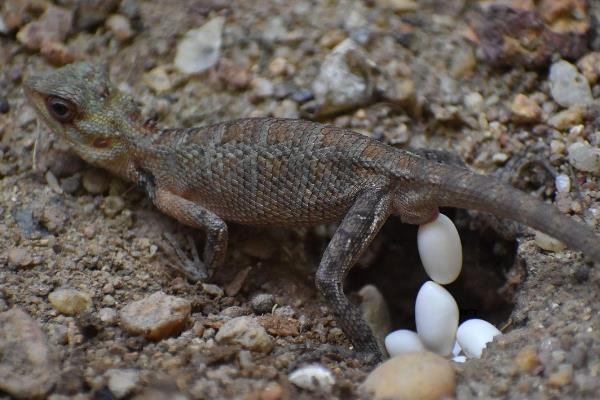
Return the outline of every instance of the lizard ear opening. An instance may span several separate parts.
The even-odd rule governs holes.
[[[55,119],[60,122],[64,123],[68,123],[73,121],[76,115],[76,106],[71,102],[65,99],[59,97],[53,96],[49,96],[46,100],[46,106],[50,115]]]

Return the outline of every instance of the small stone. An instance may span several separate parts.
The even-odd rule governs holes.
[[[584,116],[585,110],[583,107],[578,106],[574,106],[560,112],[552,116],[548,120],[548,124],[559,130],[565,130],[573,126],[580,124]]]
[[[162,65],[159,65],[143,75],[143,82],[156,92],[160,93],[168,91],[172,89],[174,85],[174,82],[166,66]]]
[[[288,377],[291,382],[297,386],[308,391],[330,393],[336,380],[330,370],[318,364],[303,367],[292,372]]]
[[[412,12],[417,11],[420,7],[419,2],[412,0],[377,0],[376,3],[381,7],[389,9],[397,13],[401,13]]]
[[[215,338],[220,343],[238,344],[249,350],[263,352],[269,352],[273,346],[273,341],[266,331],[254,318],[243,316],[228,320],[219,330]]]
[[[58,66],[65,65],[71,63],[76,60],[76,56],[64,43],[56,42],[44,41],[40,49],[40,54],[45,58],[51,63]]]
[[[58,378],[58,366],[48,345],[46,337],[36,321],[23,311],[16,307],[8,311],[0,313],[0,391],[19,399],[34,399],[43,398],[55,384]]]
[[[93,303],[91,298],[88,294],[78,290],[72,289],[58,289],[49,294],[48,298],[52,306],[58,311],[66,315],[78,315],[91,309]]]
[[[116,398],[119,399],[123,398],[132,392],[139,381],[139,373],[137,370],[127,369],[111,369],[105,372],[108,379],[107,385],[109,389]]]
[[[253,96],[258,99],[262,99],[272,97],[274,93],[274,86],[272,82],[264,78],[258,77],[252,80],[251,85],[253,89]]]
[[[283,398],[284,394],[284,387],[276,382],[272,382],[267,385],[261,392],[259,398],[261,400],[279,400]]]
[[[114,324],[117,320],[117,311],[112,308],[104,307],[99,310],[99,319],[103,322],[108,325],[110,325]]]
[[[516,356],[514,360],[515,365],[522,371],[529,373],[533,373],[537,370],[540,365],[540,360],[537,353],[535,345],[529,345],[520,350]]]
[[[595,84],[598,80],[600,76],[600,52],[590,52],[579,60],[577,63],[578,68],[580,69],[582,73],[587,79],[590,84]]]
[[[539,121],[542,113],[542,110],[535,100],[532,99],[523,94],[518,94],[513,101],[511,105],[511,111],[513,115],[513,119],[517,122],[526,123],[535,123]]]
[[[251,302],[251,306],[254,311],[259,314],[263,314],[270,313],[275,303],[274,295],[266,293],[262,293],[256,295],[252,297]]]
[[[179,42],[177,46],[176,56],[174,63],[176,68],[183,73],[188,74],[194,74],[201,73],[216,65],[219,58],[222,39],[222,33],[225,19],[219,16],[212,19],[199,28],[189,30]]]
[[[277,76],[289,76],[294,74],[295,70],[294,66],[289,63],[285,58],[281,57],[275,57],[269,65],[269,71],[272,75]]]
[[[87,0],[83,1],[78,1],[75,10],[75,27],[79,30],[91,30],[101,25],[109,15],[116,11],[121,0]]]
[[[220,79],[230,88],[236,90],[242,90],[248,88],[252,80],[252,76],[248,69],[242,67],[237,65],[230,59],[222,59],[219,63],[217,73]]]
[[[189,318],[191,313],[191,304],[188,300],[168,295],[159,291],[141,300],[129,304],[120,311],[121,326],[128,332],[135,335],[142,335],[153,340],[159,340],[173,335],[179,332],[183,329]]]
[[[284,99],[273,111],[273,116],[279,118],[287,118],[298,119],[299,117],[298,107],[297,103],[290,99]]]
[[[467,76],[472,73],[477,64],[477,61],[473,49],[469,46],[460,46],[453,54],[449,68],[449,73],[452,78],[457,79]]]
[[[381,349],[385,349],[384,342],[385,336],[391,331],[391,319],[388,305],[386,302],[384,297],[375,285],[364,285],[357,294],[361,297],[360,308],[363,317],[373,332],[374,335],[378,342]]]
[[[317,106],[316,115],[326,115],[362,106],[368,104],[373,98],[375,86],[372,75],[377,65],[368,58],[365,52],[352,39],[347,39],[335,47],[330,54],[325,57],[318,74],[312,86]]]
[[[27,248],[21,247],[12,247],[7,251],[7,255],[9,264],[19,267],[26,267],[31,265],[33,261],[31,254]]]
[[[258,318],[259,323],[265,328],[268,333],[274,336],[286,337],[287,336],[298,336],[300,332],[298,320],[290,317],[273,314],[267,314]]]
[[[484,101],[483,97],[480,93],[476,92],[472,92],[467,94],[464,98],[464,104],[467,109],[473,114],[477,114],[482,111],[484,105]]]
[[[85,189],[91,194],[96,194],[94,195],[102,194],[108,191],[109,187],[110,181],[109,175],[105,172],[101,170],[97,169],[91,169],[84,172],[82,179],[82,183]]]
[[[576,142],[568,147],[568,159],[571,165],[573,165],[577,170],[599,174],[600,174],[600,148],[590,146],[589,144],[581,142]]]
[[[124,16],[119,14],[111,15],[106,21],[107,28],[111,31],[120,42],[125,42],[133,37],[134,33],[131,27],[129,19]]]
[[[370,373],[364,383],[359,387],[359,391],[363,396],[377,400],[401,400],[405,399],[418,400],[436,400],[454,396],[456,382],[455,373],[451,362],[440,356],[429,352],[418,352],[399,355],[383,363]]]
[[[537,246],[547,251],[558,252],[566,249],[566,245],[563,243],[542,232],[536,231],[534,240]]]
[[[10,109],[10,105],[7,99],[3,97],[0,97],[0,114],[7,114]]]
[[[71,29],[73,16],[71,11],[48,3],[45,11],[40,18],[29,23],[20,29],[17,35],[17,39],[26,47],[31,50],[40,50],[44,43],[61,43],[65,40]]]
[[[105,216],[112,218],[119,214],[123,210],[125,206],[125,202],[121,196],[107,196],[102,203],[101,208]]]
[[[553,373],[549,376],[548,383],[550,386],[558,388],[567,385],[571,383],[573,375],[573,366],[569,364],[561,364],[556,372]]]
[[[591,89],[587,80],[577,69],[574,65],[564,60],[561,60],[551,65],[549,77],[551,94],[554,100],[563,107],[580,106],[584,106],[588,104],[592,101]]]
[[[215,284],[211,284],[203,283],[202,286],[203,291],[207,294],[214,297],[218,298],[224,296],[224,290],[219,286]]]

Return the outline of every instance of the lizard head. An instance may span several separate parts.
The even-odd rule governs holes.
[[[121,92],[110,82],[106,68],[100,68],[85,62],[68,65],[42,75],[29,77],[24,84],[25,93],[37,113],[53,132],[65,139],[72,148],[86,161],[104,167],[123,158],[134,143],[135,134],[142,124],[139,109],[131,97]]]

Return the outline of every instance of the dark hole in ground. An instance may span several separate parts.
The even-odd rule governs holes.
[[[507,320],[513,308],[512,292],[504,290],[507,273],[514,265],[516,252],[516,242],[504,240],[489,228],[484,231],[473,231],[462,225],[468,224],[469,218],[464,211],[452,210],[442,210],[457,224],[463,247],[463,266],[461,274],[455,282],[443,286],[454,296],[459,308],[461,321],[472,318],[482,318],[500,328]],[[350,273],[347,280],[347,293],[358,291],[364,284],[371,283],[378,287],[389,305],[394,329],[415,329],[414,314],[415,299],[422,284],[429,279],[421,264],[416,243],[417,227],[401,223],[400,219],[391,217],[384,226],[374,244],[372,258],[369,262],[370,268],[355,267]]]

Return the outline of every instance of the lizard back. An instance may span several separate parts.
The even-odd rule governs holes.
[[[160,171],[166,168],[150,168],[156,178],[180,196],[202,205],[227,220],[245,224],[279,226],[308,226],[341,219],[360,192],[368,187],[382,187],[389,183],[388,175],[381,170],[395,168],[399,158],[390,152],[390,148],[368,137],[339,128],[306,121],[264,118],[251,118],[231,121],[202,128],[163,130],[153,142],[153,147],[166,150],[157,152],[169,158],[168,163],[178,172],[161,175]],[[164,163],[166,159],[160,158],[157,163]]]

